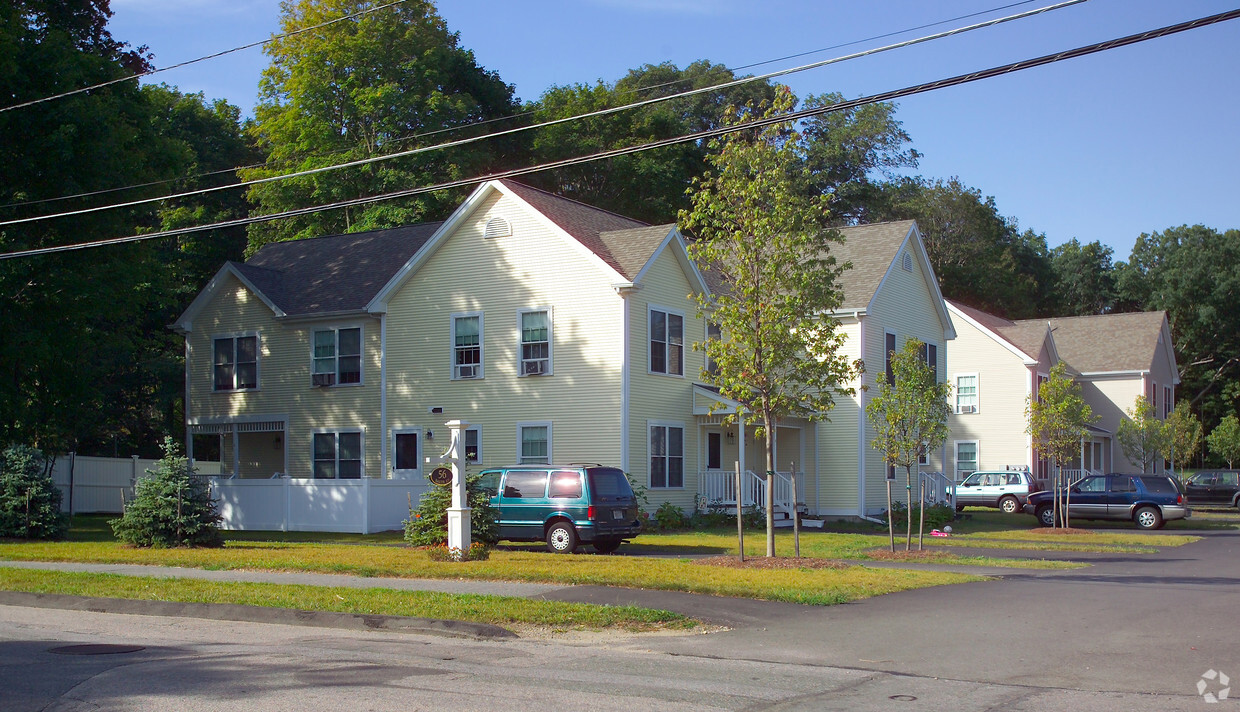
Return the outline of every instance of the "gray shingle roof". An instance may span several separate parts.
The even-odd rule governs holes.
[[[434,222],[388,229],[266,244],[245,263],[233,265],[277,306],[289,316],[361,310],[408,260],[424,245],[442,223]]]
[[[863,309],[869,305],[901,246],[915,223],[911,220],[906,220],[839,228],[845,240],[843,244],[832,244],[831,253],[840,264],[851,262],[853,267],[842,274],[839,283],[843,290],[843,303],[840,308],[844,310]]]
[[[1158,343],[1166,317],[1165,312],[1157,311],[1060,318],[1027,321],[1050,322],[1058,355],[1079,373],[1122,371],[1139,371],[1151,369],[1156,356]]]

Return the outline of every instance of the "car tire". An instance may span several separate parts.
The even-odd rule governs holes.
[[[597,540],[591,543],[596,552],[603,554],[609,554],[615,552],[620,546],[623,540],[604,539],[606,540]]]
[[[570,523],[562,521],[554,523],[547,531],[546,542],[548,550],[553,553],[570,554],[575,551],[578,541],[574,526]]]
[[[999,507],[1001,511],[1007,514],[1012,514],[1018,512],[1020,508],[1019,501],[1014,497],[1009,496],[1002,498],[999,502]]]
[[[1054,527],[1056,523],[1056,519],[1053,506],[1049,505],[1041,505],[1036,512],[1036,516],[1040,524],[1045,527]]]
[[[1159,510],[1156,507],[1146,506],[1138,509],[1134,514],[1134,522],[1138,528],[1145,530],[1153,530],[1161,528],[1163,524],[1163,519]]]

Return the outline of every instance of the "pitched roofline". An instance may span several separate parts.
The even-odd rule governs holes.
[[[278,319],[286,316],[285,312],[276,306],[274,302],[251,282],[236,266],[235,262],[229,261],[222,266],[181,315],[169,328],[180,334],[192,332],[192,322],[197,315],[224,285],[224,277],[230,275],[237,279],[244,287],[255,295],[270,309]]]
[[[651,268],[660,254],[672,244],[676,245],[674,256],[689,279],[690,283],[702,294],[711,295],[712,293],[701,272],[689,257],[687,253],[687,246],[677,224],[671,224],[670,230],[661,243],[654,251],[645,264],[634,277],[632,284],[640,285],[645,275]]]
[[[1173,346],[1168,317],[1164,310],[1161,331],[1161,335],[1163,336],[1164,350],[1167,355],[1168,363],[1170,370],[1173,375],[1173,385],[1179,386],[1181,380],[1179,374],[1177,361]]]
[[[491,186],[513,200],[517,201],[533,214],[548,229],[568,241],[570,245],[609,274],[608,282],[628,282],[628,278],[609,264],[602,257],[585,246],[581,241],[554,222],[551,218],[535,208],[505,184],[503,180],[488,181],[483,187]],[[598,211],[614,215],[623,219],[639,223],[639,227],[650,227],[644,223],[592,206],[520,183],[516,183],[522,187],[540,192],[557,199],[564,200]]]
[[[926,282],[929,286],[935,301],[935,310],[938,315],[947,340],[954,340],[957,335],[936,277],[933,270],[916,222],[912,220],[908,232],[897,249],[893,258],[864,310],[868,312],[873,308],[874,302],[889,277],[897,267],[901,254],[910,241],[917,247],[919,265]]]
[[[964,321],[983,333],[1021,360],[1024,365],[1031,366],[1038,364],[1037,359],[1025,353],[1012,343],[970,316],[950,301],[945,301],[947,308],[953,316],[958,316]]]

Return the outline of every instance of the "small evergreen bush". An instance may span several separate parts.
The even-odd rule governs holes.
[[[413,546],[447,546],[447,510],[451,503],[451,487],[433,485],[422,496],[416,509],[410,509],[409,519],[405,521],[404,540]],[[480,542],[487,546],[493,546],[499,541],[498,512],[490,503],[491,494],[479,489],[480,476],[466,474],[467,505],[471,510],[471,542]]]
[[[57,539],[63,537],[68,527],[67,519],[60,511],[62,495],[47,471],[44,455],[36,449],[22,445],[14,445],[4,450],[0,457],[0,536],[25,539]]]
[[[925,526],[927,530],[938,528],[955,520],[956,514],[952,508],[945,504],[926,505],[925,514]],[[906,525],[908,510],[902,502],[893,502],[890,514],[893,519],[893,526],[897,527]],[[919,505],[914,503],[912,514],[915,524],[919,521],[920,513]]]
[[[202,478],[196,477],[186,458],[179,455],[179,445],[169,436],[164,442],[164,456],[148,474],[137,482],[133,500],[126,505],[122,517],[110,521],[115,536],[122,541],[139,547],[218,546],[224,543],[218,525],[221,519],[206,483]]]

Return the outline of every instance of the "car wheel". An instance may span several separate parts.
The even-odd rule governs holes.
[[[574,552],[577,546],[577,536],[573,527],[570,523],[561,521],[554,524],[548,529],[546,536],[547,547],[550,552],[568,554]]]
[[[1141,529],[1150,530],[1157,529],[1161,527],[1163,523],[1161,514],[1157,508],[1147,506],[1137,510],[1134,516],[1134,521],[1137,527]]]
[[[598,540],[593,542],[593,548],[599,553],[606,554],[614,552],[618,549],[622,542],[622,540],[609,540]]]
[[[1017,499],[1009,496],[1000,500],[999,507],[1002,512],[1009,514],[1016,513],[1019,509],[1019,503]]]
[[[1054,508],[1049,505],[1042,505],[1037,509],[1036,514],[1038,520],[1041,525],[1045,527],[1055,527],[1055,519]]]

